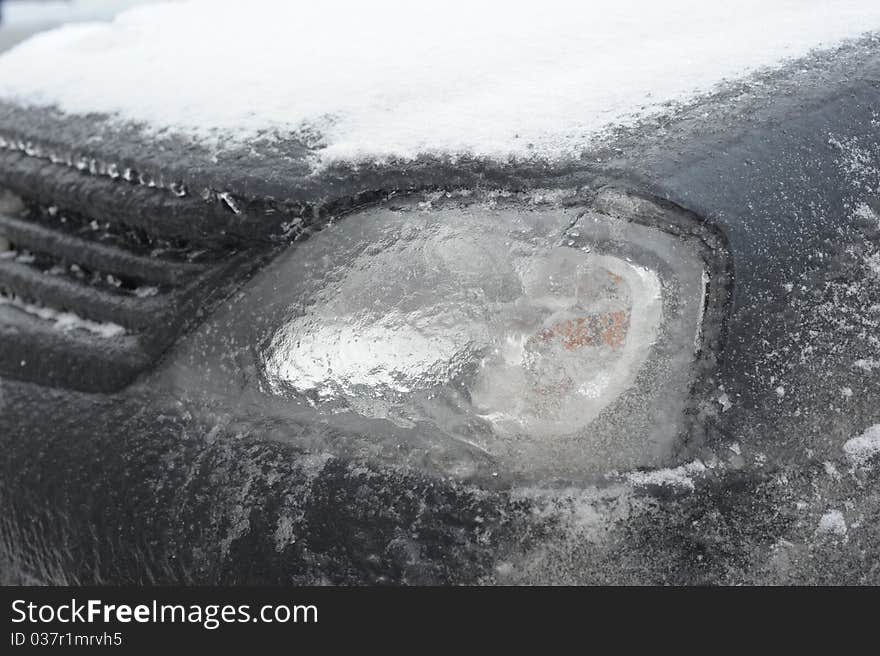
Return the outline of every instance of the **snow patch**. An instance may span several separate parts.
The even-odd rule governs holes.
[[[827,461],[822,464],[826,473],[831,479],[836,481],[840,480],[841,476],[835,465],[831,461]]]
[[[867,372],[870,372],[876,369],[880,368],[880,360],[872,359],[860,359],[853,363],[853,367],[861,369]]]
[[[821,516],[816,532],[827,534],[835,535],[843,537],[847,534],[847,525],[843,515],[839,510],[832,510]]]
[[[61,311],[24,302],[19,299],[0,294],[0,306],[7,305],[44,320],[54,323],[56,329],[63,331],[82,329],[104,338],[113,338],[124,334],[125,330],[122,326],[109,322],[97,322],[85,319],[74,313]]]
[[[36,36],[0,57],[0,97],[29,106],[55,106],[71,114],[104,113],[151,130],[179,132],[211,146],[244,145],[258,138],[295,138],[321,151],[322,162],[461,153],[492,157],[557,158],[576,155],[609,126],[651,116],[715,88],[719,83],[800,57],[818,47],[830,47],[880,27],[880,4],[873,0],[745,0],[731,4],[684,0],[613,0],[477,3],[455,0],[418,7],[403,1],[283,3],[272,0],[194,0],[134,8],[109,23],[76,24]]]
[[[669,468],[650,471],[637,471],[625,473],[625,477],[631,484],[639,486],[663,486],[681,489],[691,492],[695,490],[693,477],[704,475],[708,468],[702,461],[696,460],[674,468]]]
[[[866,257],[865,261],[868,268],[875,277],[880,277],[880,253],[875,253]]]
[[[860,466],[867,464],[869,460],[880,454],[880,423],[869,428],[860,436],[850,439],[844,444],[843,449],[848,459],[855,465]]]

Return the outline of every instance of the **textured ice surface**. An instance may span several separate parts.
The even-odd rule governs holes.
[[[631,382],[655,340],[661,317],[661,289],[656,273],[617,258],[560,246],[508,240],[496,229],[474,230],[472,219],[447,217],[446,221],[405,226],[392,242],[366,249],[317,299],[304,304],[304,313],[283,324],[273,336],[266,364],[267,377],[277,392],[288,387],[320,404],[346,403],[363,414],[410,424],[424,414],[410,406],[408,394],[429,392],[454,384],[473,411],[505,435],[526,432],[539,438],[572,432],[585,425]]]
[[[387,156],[415,157],[422,152],[553,158],[580,152],[606,126],[662,110],[665,103],[686,100],[724,81],[880,28],[880,4],[873,0],[741,0],[732,4],[699,0],[610,0],[478,3],[457,0],[419,5],[393,0],[356,3],[329,0],[313,3],[266,0],[196,0],[134,9],[110,24],[76,25],[38,36],[0,58],[0,97],[31,105],[52,106],[74,114],[106,113],[145,125],[150,131],[177,131],[217,145],[246,143],[258,136],[297,137],[317,148],[325,160],[359,160]]]
[[[689,395],[704,288],[704,263],[685,241],[646,226],[594,213],[579,216],[576,210],[491,206],[478,203],[420,211],[414,203],[398,210],[372,209],[346,218],[316,234],[262,271],[227,311],[217,314],[172,360],[169,383],[183,390],[206,389],[224,399],[217,407],[236,408],[235,394],[247,415],[327,425],[334,449],[407,461],[453,474],[503,473],[537,479],[571,479],[610,470],[667,463],[683,427],[683,410]]]
[[[560,247],[533,259],[523,275],[522,291],[485,350],[469,392],[474,408],[502,434],[526,433],[538,439],[573,432],[589,423],[603,408],[631,384],[656,339],[662,316],[661,287],[656,273],[614,257]]]

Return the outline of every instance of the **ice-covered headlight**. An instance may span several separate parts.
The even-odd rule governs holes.
[[[535,479],[575,479],[609,469],[658,464],[670,459],[688,428],[685,421],[699,367],[712,262],[692,226],[662,224],[620,197],[602,210],[527,203],[515,197],[502,201],[453,198],[429,207],[423,203],[386,204],[342,219],[285,254],[255,279],[228,310],[213,318],[167,373],[228,397],[230,381],[247,414],[326,427],[327,448],[412,462],[435,470],[465,475],[488,473]]]

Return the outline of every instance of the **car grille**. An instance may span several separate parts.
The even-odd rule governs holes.
[[[149,366],[227,290],[236,270],[246,268],[258,259],[254,253],[267,249],[231,235],[221,222],[214,230],[206,215],[217,210],[204,199],[188,197],[178,189],[161,188],[131,176],[99,176],[87,170],[14,151],[0,151],[0,376],[90,391],[111,391],[126,385]]]

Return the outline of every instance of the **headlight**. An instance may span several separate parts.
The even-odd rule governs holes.
[[[196,386],[224,400],[217,407],[237,406],[234,413],[261,416],[263,423],[286,422],[324,426],[324,447],[413,464],[446,474],[571,481],[605,470],[664,464],[678,452],[691,429],[685,417],[699,399],[693,385],[705,372],[705,326],[720,316],[705,307],[720,302],[721,267],[695,221],[672,211],[607,193],[599,208],[528,203],[520,197],[494,198],[451,197],[430,203],[411,201],[384,205],[342,219],[285,254],[256,277],[229,307],[200,330],[165,373],[183,392]]]

